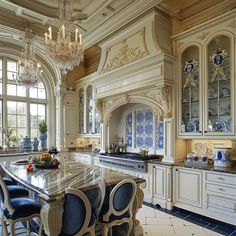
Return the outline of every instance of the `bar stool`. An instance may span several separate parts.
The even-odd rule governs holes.
[[[29,221],[36,217],[40,218],[40,213],[41,207],[38,203],[33,200],[29,198],[22,197],[18,198],[10,198],[8,188],[5,184],[3,179],[1,177],[0,179],[0,185],[2,192],[3,209],[2,220],[2,228],[3,236],[7,236],[8,235],[7,228],[7,224],[11,225],[10,226],[10,235],[13,236],[15,235],[15,225],[17,222],[24,221]],[[40,226],[39,232],[39,236],[43,235],[42,234],[42,223]]]
[[[97,222],[101,225],[102,229],[102,236],[107,236],[109,231],[114,226],[120,225],[124,223],[128,223],[128,230],[127,235],[129,235],[131,231],[133,225],[132,212],[132,208],[135,195],[136,194],[137,188],[135,181],[131,179],[125,179],[117,184],[110,192],[108,201],[106,201],[106,197],[102,208],[101,211],[99,218],[99,222]]]
[[[84,193],[78,190],[71,188],[67,188],[65,191],[64,212],[63,211],[62,227],[61,231],[60,236],[80,236],[86,234],[84,233],[88,233],[92,236],[95,236],[95,223],[96,219],[94,215],[92,212],[90,203],[88,199]]]

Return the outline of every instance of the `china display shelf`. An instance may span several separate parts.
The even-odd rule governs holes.
[[[231,81],[229,77],[228,79],[223,79],[219,80],[220,84],[224,84],[228,85],[230,82]],[[208,86],[211,85],[217,84],[218,82],[218,80],[211,81],[211,80],[212,79],[208,80]]]
[[[219,117],[231,117],[231,114],[221,114],[223,115],[219,115]],[[218,115],[209,115],[209,117],[218,117]]]
[[[231,95],[230,94],[226,96],[220,96],[220,100],[223,99],[227,99],[231,98]],[[212,101],[210,100],[214,101],[218,99],[219,98],[215,97],[213,98],[208,98],[208,100],[209,100]]]
[[[191,120],[190,120],[188,116],[188,118],[183,118],[182,116],[182,120],[188,120],[191,121],[193,119],[199,119],[198,115],[197,117],[193,117],[192,115]]]
[[[198,100],[191,100],[191,104],[192,103],[196,103],[200,101]],[[189,104],[190,102],[190,101],[184,101],[186,102],[182,102],[182,104]]]

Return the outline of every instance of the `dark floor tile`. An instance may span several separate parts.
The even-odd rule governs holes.
[[[215,232],[228,236],[232,234],[232,233],[236,230],[231,228],[233,227],[221,226],[223,225],[219,225],[214,229],[214,233]]]

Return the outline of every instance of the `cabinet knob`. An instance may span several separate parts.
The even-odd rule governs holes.
[[[199,130],[198,132],[201,133],[203,132]]]
[[[224,180],[225,179],[221,177],[217,178],[220,180]]]
[[[153,169],[155,169],[155,166],[153,166]]]
[[[175,170],[178,171],[178,169]]]
[[[204,133],[208,133],[208,131],[204,131]]]

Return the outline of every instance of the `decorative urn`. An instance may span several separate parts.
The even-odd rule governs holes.
[[[229,148],[214,148],[214,166],[221,167],[230,167],[231,165],[230,157],[231,151],[231,149]]]

